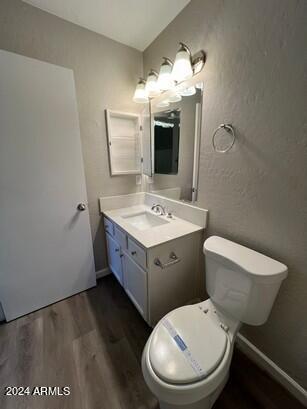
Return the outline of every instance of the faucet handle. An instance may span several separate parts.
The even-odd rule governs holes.
[[[173,210],[170,208],[166,207],[166,210],[167,218],[173,218]]]
[[[151,207],[151,210],[155,212],[156,210],[156,208],[157,204],[153,204]]]

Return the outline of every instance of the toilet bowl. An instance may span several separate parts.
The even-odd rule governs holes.
[[[144,349],[142,360],[142,369],[145,380],[150,389],[159,399],[161,409],[182,408],[195,409],[199,408],[206,409],[212,406],[220,391],[227,381],[230,363],[232,356],[235,336],[241,324],[224,316],[219,312],[209,298],[208,300],[194,305],[178,308],[167,315],[157,324]]]
[[[245,247],[213,235],[204,244],[204,251],[206,258],[206,286],[210,298],[200,303],[179,308],[167,314],[155,327],[145,346],[142,358],[142,369],[144,378],[149,388],[158,399],[161,409],[210,409],[221,392],[228,379],[229,371],[236,335],[243,322],[259,326],[266,321],[282,281],[287,275],[287,267],[283,264]]]

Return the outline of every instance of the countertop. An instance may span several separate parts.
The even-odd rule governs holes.
[[[122,216],[133,214],[140,213],[145,211],[155,215],[149,206],[143,205],[136,205],[124,208],[109,210],[104,210],[103,214],[112,221],[117,224],[120,228],[124,230],[144,247],[146,248],[150,248],[175,239],[204,229],[203,227],[189,222],[175,216],[175,214],[172,218],[168,218],[165,216],[156,216],[167,221],[167,223],[144,230],[140,230],[132,225]]]

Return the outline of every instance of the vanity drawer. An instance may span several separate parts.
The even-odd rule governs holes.
[[[109,220],[110,219],[104,218],[104,225],[105,231],[109,233],[112,236],[114,236],[114,227],[113,223]]]
[[[129,237],[128,238],[128,252],[131,257],[141,266],[145,269],[147,268],[146,257],[146,251],[141,247],[134,241]]]
[[[114,228],[114,236],[116,240],[120,245],[123,250],[126,250],[127,248],[127,237],[125,233],[115,225]]]

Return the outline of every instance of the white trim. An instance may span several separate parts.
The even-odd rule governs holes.
[[[260,367],[267,372],[290,393],[298,399],[303,405],[307,407],[307,391],[292,378],[254,345],[247,339],[239,333],[236,340],[238,348],[243,352],[253,361]]]
[[[100,270],[96,271],[96,279],[99,279],[104,277],[110,274],[111,272],[109,268],[110,267],[105,267],[107,268],[104,268]]]
[[[193,187],[192,196],[192,202],[195,202],[197,199],[198,189],[199,167],[200,146],[201,132],[201,103],[196,103],[195,112],[195,120],[194,143],[194,153],[193,168],[192,189]]]

